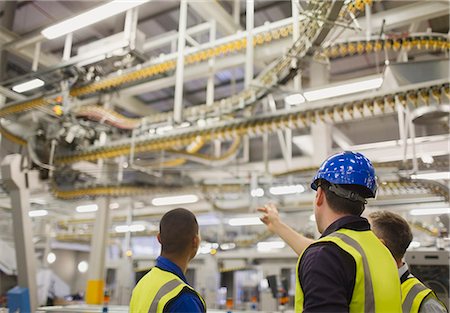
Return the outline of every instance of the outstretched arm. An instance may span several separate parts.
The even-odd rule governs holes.
[[[282,239],[295,251],[297,255],[300,255],[308,246],[314,242],[314,240],[306,237],[298,233],[293,229],[289,226],[280,220],[277,207],[273,204],[268,204],[263,207],[257,209],[264,214],[261,218],[261,220],[267,227],[270,231],[278,235]]]

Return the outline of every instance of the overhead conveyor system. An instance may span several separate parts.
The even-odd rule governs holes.
[[[248,31],[238,29],[229,16],[218,22],[227,36],[197,44],[193,37],[212,31],[212,21],[206,21],[185,30],[189,41],[183,53],[186,80],[204,77],[214,59],[214,72],[247,62],[244,53],[249,46],[254,46],[256,61],[270,62],[244,89],[222,99],[216,97],[213,103],[199,102],[183,109],[182,120],[175,124],[173,108],[141,116],[130,117],[125,110],[114,108],[115,99],[130,97],[174,85],[178,52],[174,50],[151,57],[148,61],[132,63],[116,71],[110,71],[91,79],[97,74],[86,68],[78,71],[79,78],[72,72],[66,74],[71,84],[50,86],[46,91],[11,102],[0,108],[0,117],[9,120],[0,126],[3,137],[21,146],[27,146],[34,163],[49,171],[51,177],[60,168],[69,169],[79,162],[107,162],[121,177],[131,171],[156,176],[167,170],[178,171],[187,177],[191,164],[217,169],[230,164],[248,164],[250,140],[262,139],[265,153],[269,136],[276,133],[281,143],[286,130],[304,134],[326,125],[336,127],[345,123],[387,118],[391,118],[400,112],[449,102],[448,79],[431,80],[390,86],[391,80],[378,90],[354,95],[300,103],[280,109],[283,105],[280,95],[300,91],[302,95],[318,87],[301,88],[297,83],[293,89],[290,85],[292,78],[307,80],[316,73],[309,68],[311,63],[323,62],[327,66],[334,66],[335,60],[361,55],[366,58],[386,54],[403,53],[448,56],[449,45],[448,36],[438,33],[379,33],[382,28],[385,32],[410,23],[410,17],[416,21],[441,16],[445,4],[437,3],[425,7],[422,2],[401,7],[414,15],[392,17],[391,11],[398,12],[398,8],[358,17],[374,2],[358,0],[354,1],[311,1],[299,7],[298,30],[292,17],[264,24]],[[70,199],[81,195],[98,196],[112,195],[123,196],[143,192],[149,188],[117,180],[117,187],[94,184],[92,180],[77,191],[59,187],[55,178],[53,189],[56,197]],[[166,37],[144,42],[143,52],[155,51],[174,42],[179,34],[174,30]],[[73,59],[69,63],[63,61],[31,74],[37,76],[76,67]],[[17,131],[32,121],[36,131],[36,136],[25,136]],[[193,7],[202,16],[219,4],[214,3],[209,7]],[[275,106],[268,110],[265,98],[270,95],[276,98]],[[8,43],[9,50],[25,44],[19,39]],[[292,148],[283,150],[286,163],[292,156]],[[407,137],[399,149],[412,143]],[[83,175],[95,177],[101,176],[87,171]],[[293,42],[292,36],[298,31],[301,36]],[[332,153],[331,145],[320,153]],[[268,171],[264,173],[279,178],[274,171]],[[287,166],[287,172],[296,170],[294,166]],[[345,145],[354,148],[359,146],[350,142]],[[128,161],[126,172],[121,166]],[[379,70],[376,77],[383,77]],[[84,80],[84,75],[93,77]],[[146,161],[135,161],[141,157]],[[400,158],[405,163],[405,155]],[[310,168],[310,164],[300,169]]]

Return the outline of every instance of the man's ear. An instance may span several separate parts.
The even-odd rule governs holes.
[[[162,244],[160,234],[158,231],[157,238],[158,242],[161,244]]]
[[[193,243],[193,247],[196,248],[200,245],[200,237],[198,234],[194,236],[192,243]]]
[[[320,186],[317,190],[316,196],[316,200],[317,206],[321,206],[324,203],[325,199],[325,193],[324,191]]]

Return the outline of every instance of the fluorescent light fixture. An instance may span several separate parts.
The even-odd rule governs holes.
[[[413,179],[421,179],[436,180],[443,179],[450,180],[450,172],[433,172],[431,173],[425,173],[413,175],[411,175],[412,180]]]
[[[261,252],[270,251],[274,249],[281,249],[285,247],[286,245],[284,241],[267,241],[265,242],[261,242],[257,243],[257,250]]]
[[[152,201],[152,205],[157,206],[173,205],[184,204],[194,203],[199,201],[199,197],[196,195],[186,195],[173,196],[154,198]]]
[[[261,225],[263,224],[259,217],[246,217],[242,218],[233,218],[229,219],[228,224],[232,226],[246,226],[257,225]]]
[[[12,88],[12,90],[18,93],[22,93],[36,88],[41,87],[46,83],[40,79],[36,78],[29,81],[15,85]]]
[[[120,207],[119,203],[111,203],[109,206],[110,209],[118,209]]]
[[[68,34],[85,27],[96,23],[110,17],[126,11],[149,1],[150,0],[135,0],[129,1],[119,0],[115,0],[78,15],[46,28],[40,33],[48,39],[53,39]]]
[[[119,225],[115,227],[115,231],[119,233],[131,232],[135,232],[144,231],[146,228],[146,226],[142,224],[132,224],[130,225]]]
[[[85,261],[81,261],[80,263],[79,261],[78,267],[77,265],[78,270],[80,273],[84,273],[87,272],[88,268],[88,263]]]
[[[422,158],[423,163],[428,164],[432,164],[434,162],[434,158],[430,155],[422,155],[421,160]]]
[[[304,92],[304,97],[309,101],[314,101],[319,100],[351,94],[365,91],[378,88],[383,84],[383,78],[379,77],[366,80],[353,82],[334,86]]]
[[[414,209],[410,211],[410,215],[418,216],[421,215],[431,215],[446,214],[450,214],[450,207],[444,208],[446,207],[442,208],[436,208],[418,209]]]
[[[79,213],[87,213],[94,212],[98,210],[98,205],[96,204],[90,204],[88,205],[84,205],[78,206],[76,207],[76,211]]]
[[[298,184],[298,185],[275,186],[270,188],[269,190],[271,194],[276,195],[283,195],[290,194],[301,193],[305,191],[305,189],[302,185]]]
[[[417,241],[411,241],[411,242],[408,248],[413,248],[411,249],[418,248],[421,246],[421,243]]]
[[[251,192],[251,196],[254,197],[263,197],[264,195],[264,190],[261,188],[255,188],[257,189],[252,189]]]
[[[52,264],[56,261],[56,256],[53,252],[49,252],[51,253],[48,253],[47,258],[47,263]]]
[[[235,248],[236,246],[236,244],[234,243],[224,243],[220,245],[220,249],[225,250],[230,250]]]
[[[305,102],[305,99],[302,94],[298,93],[294,94],[292,94],[285,97],[284,99],[286,103],[287,104],[291,105],[295,105],[300,104]]]
[[[30,216],[28,217],[40,217],[48,215],[48,211],[46,210],[31,210],[33,211],[29,211],[28,215]]]

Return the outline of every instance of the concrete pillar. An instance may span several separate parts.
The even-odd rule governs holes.
[[[179,29],[178,32],[178,51],[176,71],[175,97],[174,98],[174,119],[175,123],[182,123],[183,103],[183,95],[184,73],[184,57],[185,39],[187,20],[187,0],[181,0],[180,5]]]
[[[17,263],[18,277],[18,285],[24,288],[28,288],[29,292],[30,307],[33,313],[38,305],[37,300],[37,296],[35,255],[32,238],[32,225],[28,214],[29,210],[29,189],[27,173],[23,172],[22,156],[18,154],[13,154],[5,157],[1,165],[2,180],[10,195],[12,212],[14,235],[15,250]]]
[[[332,127],[330,124],[325,123],[321,121],[317,121],[317,122],[311,125],[311,133],[314,145],[314,156],[313,161],[314,165],[319,166],[325,159],[331,155],[332,151],[332,137],[331,133]]]
[[[89,260],[88,277],[86,292],[86,304],[101,304],[103,301],[103,296],[105,284],[105,258],[108,239],[110,221],[109,206],[109,198],[103,197],[97,200],[98,209],[96,216],[91,243],[91,248]]]

